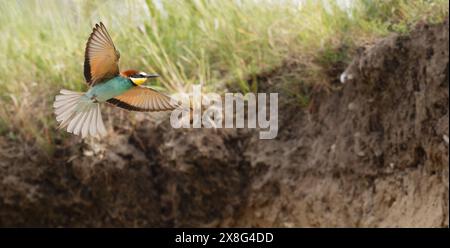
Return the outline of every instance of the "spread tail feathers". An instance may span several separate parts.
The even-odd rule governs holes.
[[[53,105],[57,120],[61,129],[66,129],[67,131],[76,135],[81,135],[83,138],[89,135],[94,136],[98,135],[103,136],[107,134],[101,115],[99,103],[93,102],[90,98],[85,97],[83,93],[62,89],[59,95],[56,96],[55,101]]]

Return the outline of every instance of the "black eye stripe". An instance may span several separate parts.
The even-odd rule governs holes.
[[[130,77],[135,78],[146,78],[146,76],[145,75],[137,74]]]

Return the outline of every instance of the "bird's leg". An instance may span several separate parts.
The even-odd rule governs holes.
[[[98,103],[98,101],[96,97],[96,95],[93,95],[91,98],[91,99],[93,102],[94,103]]]

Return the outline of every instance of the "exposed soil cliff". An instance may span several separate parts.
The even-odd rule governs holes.
[[[340,88],[327,93],[315,93],[310,108],[304,109],[288,100],[288,96],[280,95],[280,131],[275,140],[259,140],[256,131],[243,129],[199,130],[190,129],[178,130],[172,129],[167,120],[156,124],[144,116],[135,126],[134,131],[123,130],[128,125],[115,122],[117,132],[100,142],[91,140],[84,143],[75,138],[61,140],[54,157],[46,158],[17,147],[5,138],[0,138],[0,226],[247,226],[365,226],[448,226],[449,174],[448,126],[449,110],[449,23],[438,25],[420,25],[408,36],[392,36],[361,52],[346,70],[346,83]],[[270,83],[262,82],[263,91],[277,91],[277,74],[283,74],[284,69],[271,75]]]

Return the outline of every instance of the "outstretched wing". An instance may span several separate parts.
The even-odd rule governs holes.
[[[96,24],[86,44],[84,68],[84,75],[87,83],[90,87],[97,83],[102,81],[116,76],[119,74],[119,70],[118,63],[120,56],[119,52],[116,49],[111,38],[108,33],[105,26],[100,21],[100,24]]]
[[[148,112],[157,111],[163,111],[172,110],[178,107],[171,102],[171,98],[165,95],[150,88],[141,86],[135,86],[135,87],[116,97],[108,100],[107,102],[121,108],[132,111]]]

